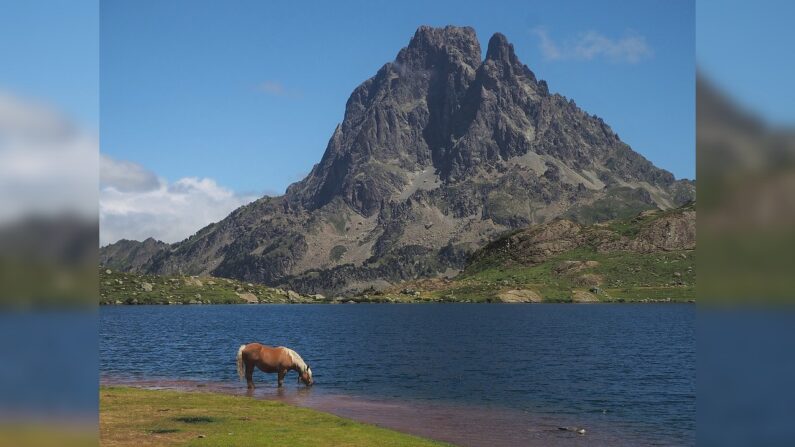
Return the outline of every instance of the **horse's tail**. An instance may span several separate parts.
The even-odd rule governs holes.
[[[245,349],[246,345],[241,345],[238,350],[236,358],[237,372],[241,381],[244,377],[243,357],[242,359],[242,357],[244,349]]]

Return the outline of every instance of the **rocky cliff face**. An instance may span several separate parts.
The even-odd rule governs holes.
[[[496,34],[489,40],[485,58],[472,27],[420,28],[399,55],[353,91],[347,103],[344,118],[331,137],[323,157],[306,178],[288,188],[285,196],[260,199],[233,212],[230,216],[178,244],[158,250],[145,262],[128,263],[129,270],[153,273],[212,274],[274,285],[286,285],[307,293],[334,293],[460,270],[470,253],[506,230],[544,222],[563,215],[589,222],[631,215],[648,208],[669,208],[694,199],[695,187],[690,181],[678,181],[629,148],[602,120],[579,109],[573,101],[549,92],[547,84],[519,61],[504,35]],[[113,245],[102,250],[115,253],[114,260],[132,248]]]
[[[99,259],[101,265],[117,269],[132,271],[136,271],[143,270],[153,258],[161,253],[169,250],[170,246],[164,242],[158,241],[152,238],[148,238],[142,242],[124,239],[101,249]]]

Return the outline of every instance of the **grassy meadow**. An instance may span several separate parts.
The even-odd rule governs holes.
[[[432,441],[305,408],[297,407],[278,402],[215,393],[150,390],[127,387],[100,387],[100,441],[103,446],[278,446],[304,447],[343,446],[347,447],[366,446],[445,446],[449,444]]]

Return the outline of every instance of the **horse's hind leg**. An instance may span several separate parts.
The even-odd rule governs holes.
[[[247,383],[247,388],[250,389],[254,389],[255,387],[253,381],[254,364],[251,362],[246,362],[245,367],[245,375]]]
[[[288,371],[284,370],[278,372],[278,387],[282,387],[283,385],[284,379],[287,372]]]

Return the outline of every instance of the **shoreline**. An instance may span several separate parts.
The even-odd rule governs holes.
[[[484,406],[477,406],[447,402],[416,402],[397,399],[359,397],[353,395],[316,393],[311,389],[286,386],[280,389],[263,384],[251,394],[238,384],[202,382],[185,380],[127,380],[102,377],[100,388],[119,387],[190,394],[209,394],[249,398],[259,402],[274,402],[336,416],[367,425],[382,428],[433,441],[468,447],[483,447],[495,445],[558,446],[598,445],[613,446],[661,445],[654,442],[634,437],[614,424],[606,424],[569,415],[555,415]],[[575,432],[581,427],[586,429],[585,435]]]
[[[352,299],[345,301],[305,302],[273,302],[251,303],[183,303],[179,302],[169,303],[98,303],[99,307],[172,306],[210,306],[214,305],[233,306],[257,306],[280,305],[326,305],[330,306],[348,304],[386,304],[390,305],[435,304],[499,305],[551,305],[555,304],[578,305],[609,305],[632,304],[677,304],[684,305],[689,304],[696,305],[698,300],[693,299],[683,300],[649,299],[604,301],[590,302],[561,301],[523,302],[479,301],[433,300],[399,301],[387,301],[359,300]]]
[[[371,445],[443,447],[448,444],[337,416],[329,413],[275,401],[253,399],[218,392],[161,390],[138,387],[101,385],[99,389],[100,415],[100,441],[102,445],[118,446],[147,445],[194,445],[213,446],[230,445],[367,446]]]

